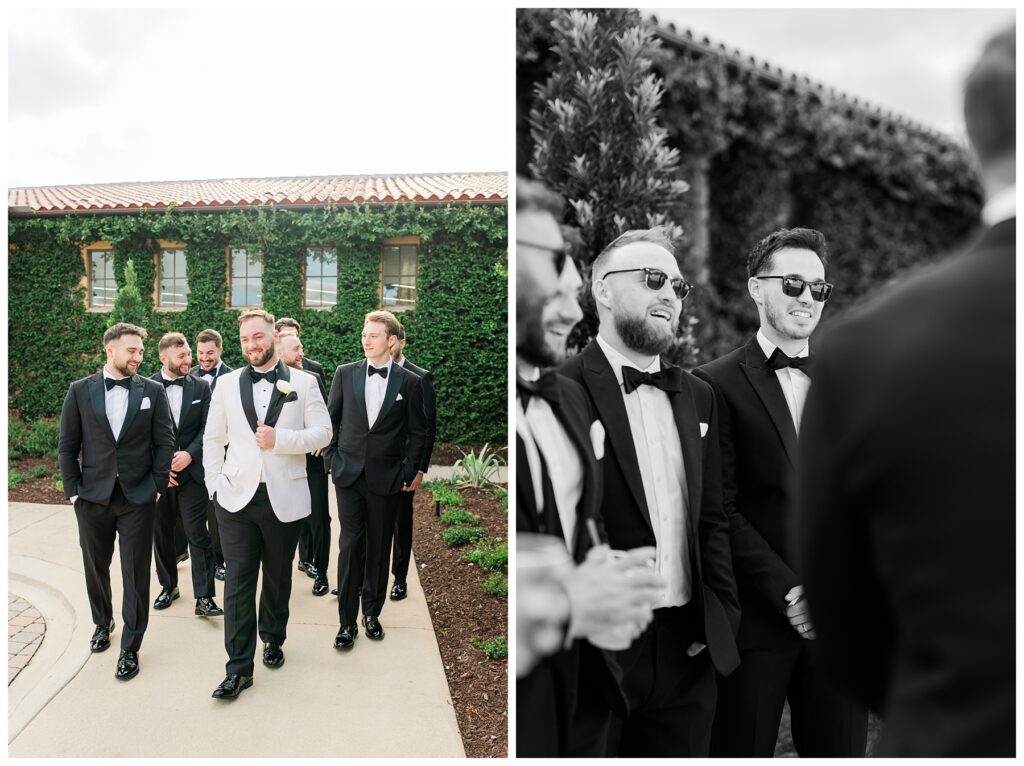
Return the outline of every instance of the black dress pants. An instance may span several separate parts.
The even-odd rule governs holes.
[[[414,492],[403,492],[396,514],[392,555],[392,573],[396,582],[402,582],[406,580],[411,557],[413,526],[413,510]]]
[[[277,518],[270,503],[265,484],[261,483],[250,503],[234,514],[216,505],[226,565],[224,596],[225,628],[225,647],[229,658],[225,671],[250,677],[253,673],[257,634],[262,641],[283,644],[286,638],[293,565],[302,520],[286,523]],[[264,575],[257,613],[256,590],[261,567]]]
[[[121,650],[138,651],[148,624],[155,502],[137,506],[126,499],[119,483],[115,481],[113,493],[106,506],[79,498],[74,505],[79,531],[87,590],[93,622],[97,625],[109,625],[113,612],[110,569],[116,537],[119,550],[123,582]]]
[[[194,481],[187,481],[177,487],[170,487],[157,503],[154,537],[154,552],[158,581],[163,588],[172,588],[178,585],[177,554],[174,529],[178,520],[182,523],[191,552],[190,556],[193,592],[196,599],[214,596],[214,555],[206,521],[208,497],[205,485]]]
[[[299,542],[299,561],[313,563],[320,575],[326,577],[330,553],[330,522],[327,473],[311,470],[307,463],[307,479],[311,500],[311,513],[304,523]]]
[[[389,557],[397,509],[402,500],[401,493],[378,495],[368,490],[364,473],[351,485],[344,487],[336,485],[341,530],[340,535],[338,570],[339,614],[341,626],[355,625],[361,595],[363,616],[379,617],[384,604],[387,590]]]

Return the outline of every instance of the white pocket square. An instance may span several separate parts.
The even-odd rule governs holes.
[[[590,437],[596,459],[599,460],[603,459],[604,453],[605,431],[603,424],[599,421],[595,420],[591,425],[590,430]]]
[[[141,403],[141,410],[145,410],[151,408],[151,402],[149,397],[144,397]]]
[[[201,400],[194,400],[190,403],[192,404],[196,404],[201,402]]]
[[[701,438],[703,438],[706,436],[708,429],[708,424],[703,422],[699,422]]]
[[[403,398],[401,394],[399,393],[397,397],[396,401],[400,401],[404,399]]]

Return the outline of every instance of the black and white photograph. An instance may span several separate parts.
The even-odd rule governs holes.
[[[1011,9],[519,9],[516,15],[515,307],[515,753],[520,757],[1012,757],[1016,753],[1014,444],[1015,184],[1015,11]]]

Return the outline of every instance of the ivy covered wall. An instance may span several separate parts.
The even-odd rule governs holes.
[[[293,316],[301,322],[305,355],[322,363],[330,379],[337,365],[361,358],[360,334],[365,313],[378,307],[381,240],[415,235],[420,238],[416,308],[398,315],[408,334],[407,357],[433,373],[438,396],[438,440],[464,445],[507,440],[507,206],[456,205],[424,207],[408,204],[318,209],[300,212],[271,208],[222,213],[178,211],[124,215],[17,218],[9,219],[9,407],[29,418],[58,414],[70,382],[98,370],[104,360],[100,341],[110,315],[87,310],[82,247],[98,241],[112,244],[116,277],[121,281],[126,260],[133,259],[141,288],[154,284],[160,240],[187,246],[188,307],[183,311],[155,311],[155,295],[145,325],[149,333],[141,374],[150,375],[160,367],[156,347],[160,335],[171,330],[183,332],[194,347],[194,336],[206,326],[219,330],[225,339],[224,360],[233,368],[242,364],[237,332],[238,309],[228,309],[227,248],[243,248],[264,253],[263,307],[276,316]],[[307,246],[335,247],[338,258],[338,303],[329,310],[303,308],[305,251]]]

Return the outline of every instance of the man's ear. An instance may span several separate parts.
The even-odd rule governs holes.
[[[763,304],[764,298],[761,289],[761,281],[755,277],[749,277],[747,285],[749,294],[756,304],[761,305]]]
[[[610,309],[610,292],[608,284],[605,280],[597,280],[592,283],[591,288],[592,295],[596,303]]]

